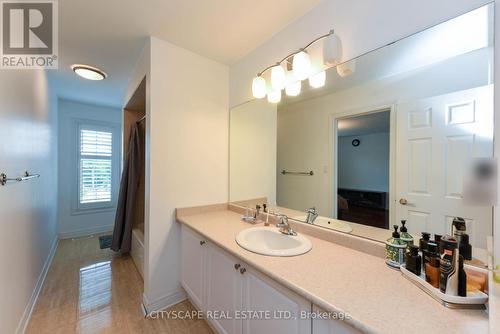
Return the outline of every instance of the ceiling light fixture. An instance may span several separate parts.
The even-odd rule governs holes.
[[[71,66],[71,68],[76,74],[83,78],[90,80],[102,80],[106,78],[107,74],[103,71],[95,67],[94,67],[87,65],[77,64],[75,64]]]
[[[271,90],[267,91],[268,102],[277,103],[281,100],[281,90],[285,87],[285,91],[288,96],[297,96],[301,90],[301,80],[309,78],[310,85],[315,88],[321,87],[325,85],[326,75],[325,71],[318,73],[312,73],[312,63],[311,58],[307,51],[309,47],[318,41],[326,39],[323,45],[323,64],[330,67],[340,63],[342,55],[342,47],[340,38],[334,32],[334,30],[330,30],[330,32],[315,39],[299,50],[288,55],[275,64],[267,67],[256,75],[252,83],[252,93],[255,98],[262,98],[266,96],[267,83],[263,76],[264,73],[271,69],[270,82]],[[285,68],[293,73],[294,81],[287,80],[287,72]]]

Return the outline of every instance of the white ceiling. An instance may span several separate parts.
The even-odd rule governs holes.
[[[99,1],[78,0],[59,0],[59,70],[49,72],[52,81],[60,97],[107,105],[121,106],[128,79],[148,35],[152,35],[222,63],[232,64],[267,40],[273,35],[317,5],[322,0],[255,0],[251,1],[235,0],[112,0]],[[86,81],[75,76],[68,67],[74,63],[83,63],[102,68],[110,76],[106,80],[99,82]]]

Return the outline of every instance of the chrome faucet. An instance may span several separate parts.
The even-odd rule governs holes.
[[[288,220],[288,217],[285,215],[279,215],[278,218],[280,219],[280,223],[276,224],[276,227],[280,228],[280,232],[286,235],[295,236],[298,234],[290,227]]]
[[[316,219],[318,216],[319,215],[315,207],[314,207],[307,209],[307,214],[306,223],[311,224],[313,224]]]

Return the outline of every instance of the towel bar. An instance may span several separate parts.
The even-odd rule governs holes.
[[[282,170],[281,173],[281,174],[285,175],[287,174],[296,175],[300,175],[313,176],[314,174],[314,172],[312,170],[307,172],[303,172],[293,171]]]
[[[30,174],[27,170],[23,175],[16,178],[8,178],[6,174],[4,173],[0,173],[0,185],[4,186],[9,181],[15,181],[19,182],[29,180],[31,179],[40,177],[40,175],[38,174]]]

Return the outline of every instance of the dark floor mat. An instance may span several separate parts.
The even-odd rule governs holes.
[[[108,235],[104,236],[100,236],[99,239],[100,249],[106,249],[111,247],[112,239],[112,235]]]

